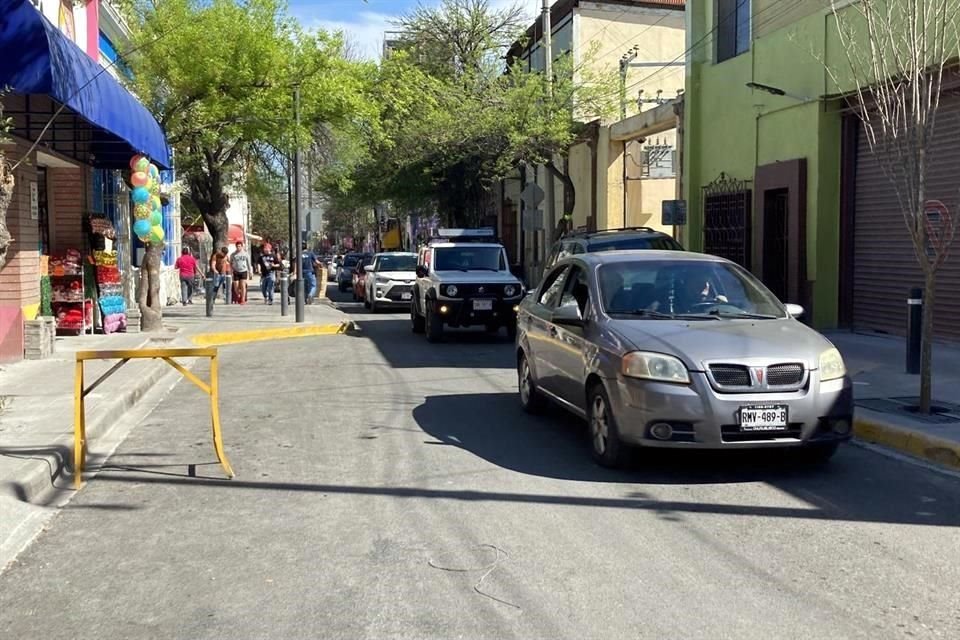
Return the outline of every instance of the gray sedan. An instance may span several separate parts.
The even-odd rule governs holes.
[[[720,449],[798,447],[812,460],[823,461],[832,456],[839,443],[851,437],[853,408],[852,387],[841,355],[826,338],[796,320],[803,308],[783,304],[750,273],[730,261],[702,254],[648,251],[586,254],[564,260],[547,273],[540,286],[523,300],[518,314],[517,355],[520,400],[525,409],[535,413],[549,400],[588,420],[594,459],[605,467],[618,465],[626,446]]]

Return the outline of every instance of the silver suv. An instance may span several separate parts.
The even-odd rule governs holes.
[[[449,229],[439,231],[438,236],[419,251],[416,275],[410,310],[412,328],[415,333],[425,333],[429,342],[436,342],[442,339],[444,326],[457,327],[483,326],[492,334],[504,327],[511,340],[516,334],[516,311],[524,293],[522,283],[510,272],[504,247],[496,241],[492,229],[463,230]]]

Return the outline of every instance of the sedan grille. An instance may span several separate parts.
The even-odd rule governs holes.
[[[770,386],[793,386],[801,384],[804,374],[804,368],[802,364],[796,363],[790,364],[780,364],[769,366],[766,373],[767,381]]]
[[[710,366],[710,371],[717,385],[724,387],[750,387],[750,377],[749,372],[746,366],[725,364],[715,364]]]

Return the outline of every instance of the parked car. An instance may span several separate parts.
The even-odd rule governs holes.
[[[342,262],[343,257],[338,255],[336,256],[331,256],[327,262],[327,273],[328,281],[336,281],[337,277],[337,272],[339,267]]]
[[[367,273],[365,267],[370,265],[373,261],[373,255],[363,255],[358,261],[352,272],[352,291],[354,301],[364,301],[365,288],[365,284]]]
[[[353,270],[359,261],[365,254],[357,253],[351,253],[345,255],[337,270],[337,282],[339,291],[344,292],[352,286],[353,276]]]
[[[383,307],[398,306],[409,307],[412,297],[412,287],[416,277],[417,253],[386,252],[375,255],[372,263],[366,266],[367,276],[365,282],[364,305],[374,313]]]
[[[604,466],[618,465],[627,445],[700,449],[797,448],[812,460],[829,460],[840,443],[851,438],[853,407],[852,386],[839,351],[825,338],[796,319],[804,311],[795,305],[784,305],[749,272],[728,260],[700,254],[662,251],[589,253],[565,259],[548,271],[540,286],[520,304],[516,347],[521,405],[531,413],[550,400],[588,420],[593,457]]]
[[[663,250],[684,251],[683,247],[670,235],[649,227],[629,227],[631,228],[614,229],[590,232],[586,231],[578,231],[567,233],[552,246],[546,265],[548,269],[566,257],[586,253],[621,250]]]

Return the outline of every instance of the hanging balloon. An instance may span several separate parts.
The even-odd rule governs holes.
[[[138,167],[140,164],[141,160],[147,160],[147,165],[149,169],[149,161],[144,156],[140,154],[135,154],[131,159],[129,165],[132,171],[139,171]]]
[[[150,229],[149,238],[150,242],[158,244],[163,242],[165,235],[164,231],[162,226],[155,225]]]
[[[156,180],[151,178],[146,186],[152,195],[159,195],[160,187],[160,183]]]
[[[130,183],[135,187],[144,187],[148,186],[150,179],[148,174],[140,172],[133,172],[130,178]]]
[[[151,197],[149,191],[144,187],[136,187],[132,192],[132,198],[135,204],[145,204],[149,202]]]
[[[157,166],[151,163],[148,168],[148,175],[156,181],[159,182],[160,176],[160,172]]]
[[[150,161],[145,157],[141,156],[133,168],[135,171],[147,173],[149,171]]]
[[[134,224],[133,228],[134,232],[141,240],[145,240],[150,235],[152,227],[151,223],[149,219],[139,219]]]
[[[149,218],[152,212],[152,209],[149,203],[142,204],[138,204],[134,205],[134,214],[137,219],[142,219]]]
[[[161,225],[163,220],[163,215],[161,210],[154,209],[150,215],[150,221],[152,225]]]
[[[149,197],[150,203],[153,209],[162,208],[162,203],[158,195],[150,195]]]

